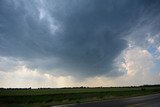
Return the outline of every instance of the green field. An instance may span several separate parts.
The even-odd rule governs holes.
[[[156,86],[152,87],[122,87],[104,88],[88,88],[62,89],[24,89],[16,90],[6,89],[8,90],[2,89],[0,91],[0,107],[29,107],[45,107],[62,104],[77,103],[81,103],[95,101],[109,100],[113,99],[129,97],[143,95],[151,94],[156,93],[160,93],[160,86]]]

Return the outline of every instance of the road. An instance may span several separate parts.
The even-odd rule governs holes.
[[[135,97],[127,98],[112,100],[108,101],[96,102],[91,103],[77,104],[64,105],[58,106],[52,106],[55,107],[160,107],[160,94],[154,94],[152,95],[141,96]]]

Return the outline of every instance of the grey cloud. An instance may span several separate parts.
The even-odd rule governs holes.
[[[149,48],[147,47],[151,45],[150,43],[148,43],[148,39],[151,38],[156,38],[155,43],[156,44],[160,44],[159,38],[155,37],[158,35],[159,35],[160,23],[159,24],[160,20],[160,10],[159,5],[160,7],[160,2],[156,0],[153,1],[155,2],[151,2],[150,0],[145,1],[147,2],[143,2],[141,3],[147,7],[148,8],[144,8],[141,10],[143,10],[141,17],[137,20],[138,24],[130,29],[129,34],[128,32],[129,37],[128,35],[129,40],[133,41],[135,44],[136,45],[143,48]]]
[[[0,55],[6,57],[13,57],[23,59],[27,66],[33,69],[37,68],[41,70],[54,71],[54,69],[60,69],[67,72],[69,74],[76,75],[91,76],[104,74],[109,73],[110,76],[114,70],[113,75],[121,75],[121,73],[115,70],[113,62],[116,57],[127,47],[127,41],[123,39],[125,36],[125,32],[129,31],[132,27],[136,25],[141,15],[142,7],[148,8],[149,7],[147,3],[143,6],[141,2],[124,0],[120,1],[116,0],[100,0],[102,1],[94,0],[73,0],[63,1],[65,0],[55,1],[51,0],[39,2],[30,0],[28,1],[23,0],[18,2],[17,1],[9,2],[5,0],[0,0],[0,6]],[[55,26],[58,26],[58,30],[54,33],[50,31],[51,24],[55,24]],[[44,14],[44,19],[39,19],[40,11],[41,8],[47,15]]]

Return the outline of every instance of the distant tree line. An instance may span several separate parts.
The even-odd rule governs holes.
[[[87,87],[83,86],[79,87],[70,87],[56,88],[33,88],[36,89],[41,89],[39,90],[46,89],[85,89],[89,88],[87,89],[101,88],[138,88],[138,87],[142,88],[143,91],[145,88],[146,87],[160,87],[160,84],[155,84],[153,85],[148,85],[134,86],[127,86],[113,87],[101,87],[103,86],[97,87]],[[0,88],[0,90],[29,90],[33,89],[30,87],[28,88]]]
[[[0,88],[0,90],[31,90],[33,88],[30,87],[28,88]]]

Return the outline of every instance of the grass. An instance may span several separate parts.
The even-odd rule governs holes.
[[[160,86],[155,86],[157,87],[136,87],[128,88],[130,87],[116,88],[117,87],[109,88],[86,88],[68,89],[39,89],[21,90],[0,90],[0,107],[29,107],[27,106],[34,107],[45,107],[62,104],[79,103],[95,101],[109,100],[112,99],[122,98],[135,96],[144,95],[156,93],[160,93]]]

